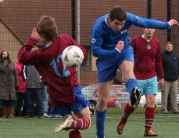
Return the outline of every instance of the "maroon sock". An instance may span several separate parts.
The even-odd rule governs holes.
[[[69,132],[69,138],[82,138],[81,134],[80,134],[79,130],[75,129],[77,130],[73,130]]]
[[[129,106],[129,103],[127,103],[124,109],[124,112],[120,121],[120,122],[125,123],[126,123],[128,118],[130,114],[132,114],[135,109],[134,108]]]
[[[90,124],[90,122],[88,118],[84,117],[73,121],[71,127],[73,129],[79,129],[83,130],[88,128]]]
[[[146,107],[145,116],[145,132],[147,132],[151,129],[154,119],[155,112],[155,108],[151,107],[153,108],[150,107]]]

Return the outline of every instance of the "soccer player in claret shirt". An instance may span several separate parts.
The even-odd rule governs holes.
[[[133,47],[134,51],[135,66],[134,67],[134,73],[137,80],[138,86],[145,97],[146,101],[145,114],[144,136],[154,137],[158,135],[151,130],[154,119],[155,113],[155,96],[158,92],[158,88],[157,77],[159,78],[159,85],[160,89],[163,86],[164,82],[164,76],[162,64],[162,60],[159,40],[154,37],[153,36],[155,32],[155,29],[149,28],[144,28],[143,31],[144,32],[142,35],[134,37],[129,44]],[[134,108],[129,107],[131,106],[126,106],[124,110],[124,114],[123,114],[119,124],[121,124],[120,127],[121,128],[119,132],[122,134],[125,125],[127,121],[128,117],[134,110]]]
[[[130,103],[126,105],[130,108],[137,108],[141,97],[141,93],[138,87],[137,81],[133,72],[134,63],[133,48],[129,45],[130,39],[128,33],[128,29],[133,25],[145,28],[171,29],[171,26],[179,25],[177,21],[172,19],[168,22],[163,22],[156,20],[143,18],[130,13],[124,11],[120,6],[116,6],[111,10],[109,14],[99,17],[95,23],[92,29],[91,36],[91,46],[93,55],[97,58],[96,63],[98,71],[98,86],[99,94],[96,109],[96,130],[97,128],[96,137],[99,138],[105,138],[104,128],[104,124],[107,112],[107,104],[111,86],[112,86],[118,67],[122,71],[122,75],[124,79],[126,87],[128,90],[130,95],[130,99],[131,99]],[[117,127],[118,132],[120,135],[120,123]]]
[[[77,78],[76,69],[71,67],[67,67],[62,61],[61,56],[62,58],[62,53],[65,48],[71,45],[75,45],[79,47],[83,51],[85,60],[87,57],[87,53],[85,49],[79,44],[74,40],[66,34],[62,34],[58,37],[58,29],[56,24],[54,18],[47,16],[42,16],[39,21],[36,28],[32,30],[31,36],[23,47],[19,50],[18,57],[20,62],[26,65],[34,65],[37,70],[43,78],[47,82],[48,86],[49,97],[52,104],[58,108],[58,113],[60,113],[63,117],[65,119],[63,123],[60,124],[56,127],[55,132],[58,132],[65,129],[70,129],[69,134],[69,138],[80,138],[82,137],[79,130],[83,130],[89,128],[91,124],[91,117],[88,105],[89,105],[89,101],[86,100],[81,91],[81,87]],[[46,46],[44,48],[38,49],[31,52],[32,47],[37,44],[38,40]]]

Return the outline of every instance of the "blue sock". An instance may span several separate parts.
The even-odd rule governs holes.
[[[104,134],[105,136],[104,131],[104,125],[106,117],[107,111],[107,110],[102,111],[104,112],[100,112],[96,110],[96,125],[97,133],[96,131],[97,135],[97,138],[104,138]]]
[[[125,84],[128,91],[130,95],[131,96],[133,88],[138,86],[137,81],[136,79],[132,78],[128,80],[127,81]]]

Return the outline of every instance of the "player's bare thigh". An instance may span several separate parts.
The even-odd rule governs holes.
[[[102,112],[103,111],[107,108],[107,104],[108,100],[111,87],[113,83],[113,80],[109,80],[111,81],[100,83],[98,83],[98,96],[97,107],[96,105],[97,110]]]
[[[125,62],[124,60],[120,66],[120,68],[122,72],[122,76],[125,82],[130,78],[135,78],[133,70],[134,66],[133,62],[125,60]]]

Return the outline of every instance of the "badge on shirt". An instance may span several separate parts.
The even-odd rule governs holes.
[[[96,43],[96,39],[94,38],[92,38],[91,42],[94,43]]]
[[[149,44],[148,42],[146,47],[149,51],[151,48],[151,47],[150,43]]]

